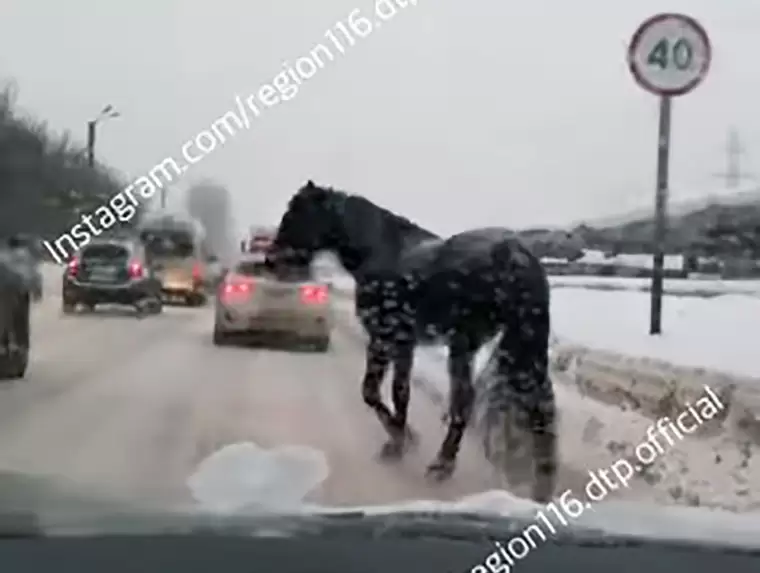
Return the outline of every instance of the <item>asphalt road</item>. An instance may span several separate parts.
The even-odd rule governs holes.
[[[56,284],[57,270],[48,270],[47,293],[33,311],[33,357],[25,380],[0,385],[0,469],[61,476],[100,493],[167,506],[191,501],[186,481],[202,460],[225,445],[250,441],[264,448],[302,444],[324,452],[330,473],[311,499],[330,505],[376,504],[419,499],[451,500],[505,485],[483,458],[478,438],[467,435],[455,477],[442,484],[429,483],[423,473],[443,438],[442,411],[424,392],[412,392],[410,420],[421,436],[420,446],[399,463],[380,462],[376,456],[385,437],[374,415],[362,403],[359,384],[363,366],[362,347],[346,305],[342,305],[331,351],[326,354],[247,348],[217,348],[211,344],[212,309],[169,308],[161,315],[138,320],[130,313],[101,312],[70,317],[61,316]],[[619,412],[609,412],[609,420],[595,430],[587,428],[589,420],[599,415],[595,404],[561,392],[563,432],[560,492],[569,487],[581,493],[590,470],[610,463],[618,457],[604,438],[625,424]],[[642,481],[614,495],[618,498],[672,502],[671,495]],[[635,441],[643,432],[640,425],[628,441]],[[705,457],[713,453],[700,449],[694,456]]]

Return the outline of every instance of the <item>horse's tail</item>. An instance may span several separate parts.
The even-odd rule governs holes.
[[[505,470],[512,472],[519,466],[517,455],[522,446],[526,445],[533,470],[534,499],[547,502],[554,490],[557,468],[556,401],[553,387],[549,374],[549,350],[550,326],[548,301],[541,301],[514,314],[500,333],[485,368],[476,381],[480,408],[476,408],[476,421],[484,431],[486,455],[493,460],[494,446],[500,451]],[[530,444],[523,444],[527,436]]]

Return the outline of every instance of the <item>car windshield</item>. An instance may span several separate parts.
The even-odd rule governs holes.
[[[239,262],[235,268],[235,273],[243,276],[254,277],[261,276],[267,274],[268,269],[263,259],[258,259],[254,260],[247,260]]]
[[[110,261],[118,262],[126,260],[129,256],[129,250],[122,245],[112,244],[97,244],[85,247],[82,252],[81,257],[83,261]]]
[[[717,535],[717,529],[747,532],[746,519],[760,520],[760,70],[760,0],[613,1],[293,0],[150,2],[111,2],[101,11],[86,1],[0,0],[0,471],[46,476],[90,494],[160,511],[272,512],[420,507],[486,513],[530,512],[546,535],[586,523],[658,535]],[[39,265],[6,245],[10,237],[34,242],[44,257]]]

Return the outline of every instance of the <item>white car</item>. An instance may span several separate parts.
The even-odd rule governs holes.
[[[242,256],[225,275],[217,290],[213,339],[214,345],[224,345],[236,338],[249,337],[268,339],[281,339],[309,345],[319,352],[327,352],[330,346],[333,323],[333,312],[330,287],[326,282],[314,279],[310,272],[304,271],[298,275],[285,278],[272,276],[265,266],[265,253],[250,253]]]

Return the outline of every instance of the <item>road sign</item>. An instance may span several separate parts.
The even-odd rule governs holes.
[[[691,91],[701,83],[709,71],[712,53],[709,38],[704,28],[693,18],[682,14],[664,13],[653,16],[641,24],[632,37],[628,51],[628,64],[633,77],[643,89],[660,96],[679,96]]]
[[[627,56],[628,64],[633,77],[642,88],[658,96],[660,100],[659,124],[657,144],[657,172],[653,245],[654,245],[650,311],[650,334],[660,334],[664,280],[664,256],[667,231],[667,208],[669,180],[669,163],[672,97],[686,94],[698,86],[707,75],[711,61],[711,45],[706,32],[696,20],[686,15],[673,13],[663,13],[651,17],[641,24],[634,34],[630,43]]]

